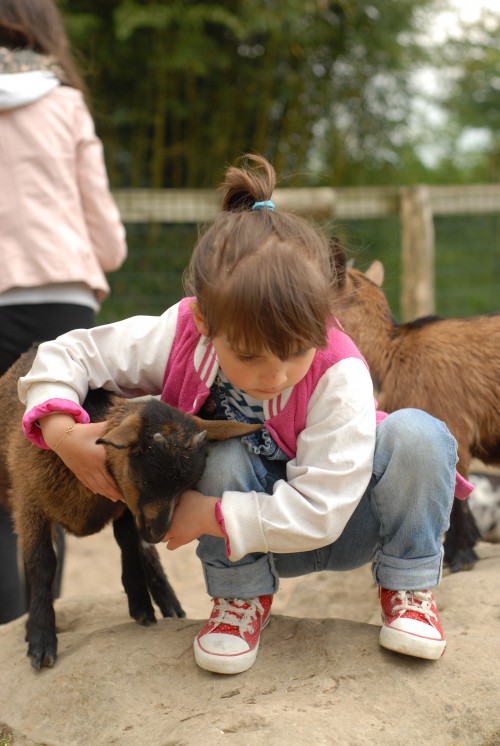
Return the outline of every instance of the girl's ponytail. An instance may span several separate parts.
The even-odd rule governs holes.
[[[276,182],[274,167],[260,156],[247,154],[238,165],[229,168],[221,188],[223,194],[222,209],[211,226],[201,233],[184,276],[184,287],[188,295],[194,296],[205,323],[209,339],[224,333],[231,348],[257,353],[266,348],[283,360],[304,349],[325,347],[331,318],[332,295],[338,291],[335,282],[335,271],[326,236],[299,216],[283,211],[275,211],[271,199]]]
[[[276,184],[276,175],[273,166],[261,156],[251,154],[247,154],[242,157],[245,162],[243,167],[232,166],[228,168],[221,190],[223,191],[222,210],[230,212],[240,212],[254,209],[254,204],[270,202],[272,194]]]

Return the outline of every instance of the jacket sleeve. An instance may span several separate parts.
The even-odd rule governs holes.
[[[81,407],[89,389],[104,388],[127,397],[161,394],[166,367],[175,334],[178,312],[178,303],[159,317],[138,316],[115,323],[88,329],[78,329],[62,335],[55,340],[40,344],[31,370],[18,381],[19,399],[27,406],[22,425],[27,437],[39,446],[43,447],[39,434],[30,432],[36,426],[30,412],[40,411],[40,407],[50,401],[68,402],[66,406],[58,407],[58,411],[67,411],[74,415],[73,403]]]
[[[126,258],[127,250],[125,231],[118,209],[110,190],[101,140],[96,136],[93,120],[82,97],[76,109],[77,153],[77,160],[76,164],[78,183],[88,234],[98,261],[103,271],[108,272],[118,269]]]
[[[225,491],[222,498],[222,511],[231,550],[230,559],[235,561],[252,552],[273,552],[280,553],[310,551],[330,544],[339,537],[365,492],[372,474],[376,427],[372,380],[362,360],[350,358],[337,363],[322,376],[309,402],[306,426],[298,439],[296,457],[287,463],[287,479],[276,482],[272,495],[254,492],[246,493]]]

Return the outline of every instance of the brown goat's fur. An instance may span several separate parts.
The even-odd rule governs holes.
[[[389,413],[402,408],[416,408],[424,410],[446,423],[458,443],[459,462],[457,468],[464,477],[468,476],[471,460],[473,456],[488,464],[500,464],[500,314],[461,318],[424,317],[405,324],[396,323],[382,289],[383,265],[375,261],[365,273],[349,267],[341,276],[343,285],[336,314],[345,329],[353,339],[366,359],[371,372],[380,409]],[[464,542],[470,546],[454,547],[462,541],[456,536],[446,536],[445,556],[452,569],[462,569],[473,564],[475,556],[472,548],[478,536],[466,503],[457,504],[455,499],[453,513],[461,512],[469,524],[470,536]]]
[[[131,401],[101,390],[90,393],[84,405],[93,421],[107,421],[106,433],[99,440],[106,448],[107,465],[123,495],[125,501],[116,503],[91,492],[80,482],[53,451],[40,449],[29,442],[20,429],[24,409],[17,395],[17,382],[30,368],[36,352],[35,347],[22,356],[0,379],[0,436],[4,445],[0,456],[0,499],[11,512],[23,554],[30,600],[27,628],[28,652],[35,668],[54,664],[57,648],[51,590],[57,564],[52,535],[56,523],[75,536],[86,536],[97,532],[112,521],[114,533],[122,552],[122,577],[131,616],[142,624],[150,624],[156,621],[150,597],[156,602],[164,616],[185,616],[183,611],[164,573],[154,545],[167,533],[173,512],[182,491],[194,486],[202,474],[206,456],[206,440],[219,440],[243,435],[256,430],[259,426],[223,421],[208,421],[185,414],[155,399]]]

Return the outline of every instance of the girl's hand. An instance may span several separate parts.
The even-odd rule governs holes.
[[[214,497],[208,497],[194,490],[187,490],[182,495],[173,515],[170,527],[162,541],[166,542],[168,550],[172,551],[206,534],[219,537],[224,537],[215,515],[215,506],[220,498]]]
[[[105,460],[105,449],[103,445],[96,445],[95,441],[104,434],[106,422],[83,424],[76,424],[71,416],[63,414],[54,414],[40,419],[40,424],[45,441],[57,454],[65,464],[86,487],[95,494],[100,494],[114,501],[124,500],[122,496],[106,467]],[[72,426],[72,430],[68,433],[67,428]]]

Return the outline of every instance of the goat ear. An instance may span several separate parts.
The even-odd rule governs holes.
[[[101,437],[97,439],[96,443],[110,446],[119,449],[127,448],[136,442],[138,433],[140,428],[140,417],[135,414],[128,416],[118,425],[107,432]]]
[[[369,279],[376,285],[381,288],[384,278],[384,269],[383,264],[379,260],[375,260],[368,268],[364,274]]]
[[[153,440],[158,443],[162,444],[167,451],[171,449],[175,450],[176,445],[174,441],[171,442],[168,437],[160,432],[156,432],[153,436]],[[192,437],[190,444],[192,447],[196,447],[202,444],[206,438],[207,434],[207,430],[203,430]]]
[[[340,290],[345,286],[346,263],[346,255],[344,247],[337,237],[332,236],[329,241],[329,245],[332,263],[335,270],[335,281],[336,287]]]
[[[205,429],[194,436],[192,441],[192,445],[196,447],[200,445],[206,440],[207,434],[207,430]]]
[[[116,442],[113,441],[103,437],[99,437],[95,442],[97,444],[102,444],[108,446],[110,446],[117,449],[124,449],[128,447],[128,445],[127,444],[123,444]]]
[[[250,433],[261,429],[263,425],[257,424],[253,425],[234,421],[220,420],[204,420],[196,416],[192,416],[200,431],[206,430],[208,441],[221,441],[236,437],[241,437]]]

